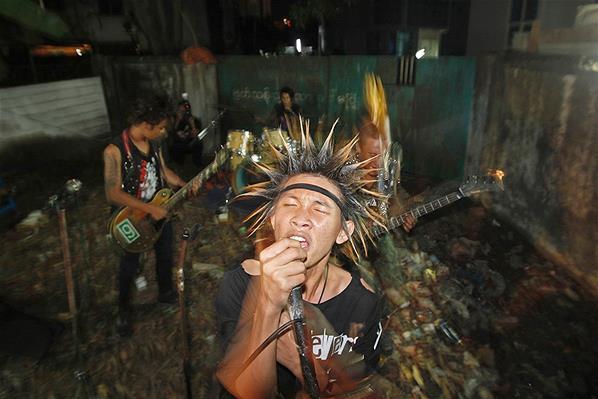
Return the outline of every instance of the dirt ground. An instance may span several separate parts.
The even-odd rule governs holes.
[[[386,339],[378,384],[382,398],[598,398],[598,346],[592,336],[598,327],[596,300],[586,298],[567,275],[536,252],[527,240],[472,200],[465,200],[420,219],[410,235],[398,230],[381,240],[375,253],[357,269],[387,297]],[[1,233],[0,302],[5,306],[0,325],[23,319],[52,321],[53,337],[44,356],[42,342],[37,349],[26,334],[10,338],[14,344],[0,354],[0,398],[185,398],[182,364],[182,341],[179,308],[157,304],[152,255],[145,257],[141,274],[149,281],[146,289],[137,291],[134,300],[135,313],[133,337],[124,340],[115,333],[117,253],[105,234],[109,209],[97,180],[92,180],[77,205],[66,211],[79,311],[79,332],[76,346],[68,310],[64,268],[56,216],[46,212],[35,227],[10,229]],[[182,228],[198,222],[203,227],[197,240],[190,244],[185,263],[185,291],[189,323],[193,398],[212,398],[219,392],[212,376],[221,354],[217,335],[213,301],[223,272],[253,253],[252,241],[246,237],[238,215],[231,211],[231,221],[219,224],[213,207],[208,207],[210,192],[200,198],[182,205],[175,223],[177,249]],[[428,189],[422,196],[431,199],[445,188]]]

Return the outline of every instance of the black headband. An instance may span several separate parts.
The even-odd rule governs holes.
[[[286,187],[280,191],[280,194],[293,189],[303,189],[317,192],[329,198],[338,206],[341,211],[342,215],[345,216],[345,212],[343,203],[338,197],[328,190],[324,188],[312,184],[304,183],[295,183],[297,184],[292,184]]]

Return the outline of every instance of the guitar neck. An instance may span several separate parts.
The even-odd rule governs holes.
[[[187,197],[187,195],[196,181],[200,186],[211,176],[216,172],[219,166],[215,163],[212,163],[193,178],[184,186],[173,195],[164,206],[167,211],[171,211],[175,207],[177,206],[180,201]]]
[[[396,217],[391,217],[387,226],[388,230],[392,230],[404,224],[406,217],[410,215],[411,217],[416,218],[425,215],[450,204],[464,197],[463,193],[457,191],[418,206]],[[374,234],[377,237],[383,234],[385,231],[381,229],[375,229]]]

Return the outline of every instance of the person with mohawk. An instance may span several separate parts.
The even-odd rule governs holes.
[[[366,187],[386,196],[382,199],[373,197],[367,201],[368,206],[377,208],[384,217],[388,216],[389,201],[394,214],[402,208],[398,194],[397,186],[400,179],[400,159],[390,160],[391,156],[401,158],[400,146],[393,144],[391,139],[389,118],[385,95],[381,79],[373,74],[367,73],[364,79],[364,99],[365,115],[361,120],[358,130],[359,141],[356,146],[356,157],[358,162],[365,162],[365,166],[368,170]],[[410,215],[404,218],[403,228],[408,233],[415,225],[417,220]],[[392,150],[398,147],[399,154],[391,154]]]
[[[248,259],[224,275],[216,300],[216,307],[220,337],[226,351],[216,375],[228,394],[240,398],[300,397],[308,392],[294,332],[282,329],[291,318],[285,311],[290,293],[294,287],[301,286],[307,335],[307,355],[313,362],[319,393],[309,393],[311,397],[350,394],[354,397],[372,397],[371,376],[377,365],[382,331],[380,297],[359,278],[333,263],[331,256],[337,249],[356,261],[372,237],[367,226],[383,224],[380,215],[362,204],[365,199],[373,194],[363,186],[363,163],[349,163],[357,137],[339,150],[333,151],[332,130],[320,149],[311,140],[307,124],[302,130],[302,151],[275,152],[279,161],[274,165],[258,165],[269,177],[268,181],[254,185],[246,196],[261,196],[267,201],[251,215],[255,219],[249,231],[254,232],[268,224],[274,232],[274,242],[262,251],[257,259]],[[274,331],[279,332],[272,343],[266,344]]]

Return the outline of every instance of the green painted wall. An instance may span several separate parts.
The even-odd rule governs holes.
[[[415,87],[398,87],[396,83],[397,60],[391,56],[276,57],[272,58],[245,56],[226,56],[219,59],[218,70],[218,88],[221,105],[229,106],[230,111],[224,123],[225,129],[246,129],[259,133],[264,125],[264,121],[278,100],[278,89],[283,86],[291,86],[296,92],[296,102],[301,105],[314,126],[317,120],[323,117],[327,127],[340,116],[338,134],[348,137],[363,111],[363,77],[366,72],[373,72],[380,76],[383,82],[387,98],[393,139],[398,140],[404,147],[406,171],[441,178],[458,178],[462,176],[473,97],[475,62],[472,58],[453,57],[419,60],[417,68],[417,81]]]
[[[443,57],[420,60],[417,65],[416,85],[413,94],[413,101],[411,119],[401,138],[402,142],[408,143],[409,151],[405,151],[406,169],[416,173],[445,178],[458,178],[463,175],[465,158],[473,104],[475,80],[475,59],[470,57]]]

